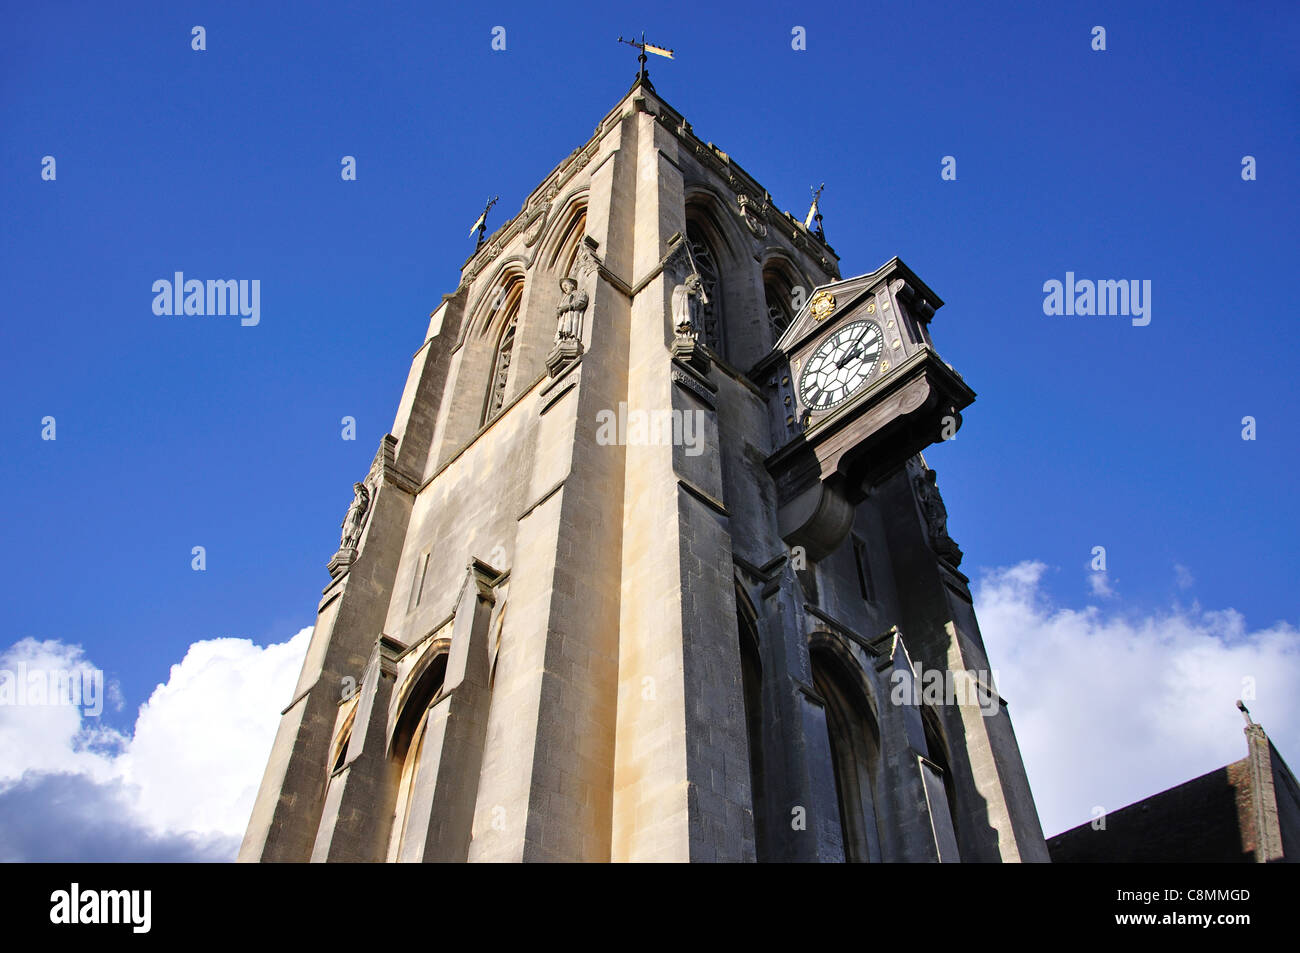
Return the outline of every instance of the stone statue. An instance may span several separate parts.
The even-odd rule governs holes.
[[[354,483],[354,499],[349,509],[342,525],[341,550],[355,550],[358,545],[370,503],[370,493],[363,483]]]
[[[674,332],[679,337],[695,338],[700,327],[703,295],[703,281],[698,272],[693,272],[686,276],[684,283],[675,286],[671,297]]]
[[[955,566],[959,565],[962,557],[961,550],[947,533],[947,510],[937,486],[937,474],[933,469],[925,468],[915,481],[920,506],[932,547],[936,553],[948,560]]]
[[[589,297],[585,292],[577,290],[577,281],[570,277],[560,279],[560,286],[563,296],[556,310],[557,322],[555,341],[574,340],[581,341],[582,329],[582,319],[589,302]]]

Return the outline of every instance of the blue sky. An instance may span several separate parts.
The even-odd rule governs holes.
[[[1249,630],[1296,621],[1296,302],[1285,288],[1297,261],[1297,17],[1291,4],[822,4],[664,5],[631,20],[607,4],[383,4],[5,4],[0,33],[0,290],[6,307],[0,365],[0,475],[10,513],[0,558],[7,626],[0,647],[27,638],[78,645],[119,684],[125,705],[104,721],[121,732],[193,643],[227,637],[278,644],[309,624],[352,490],[391,423],[414,349],[474,243],[465,234],[487,196],[502,196],[490,227],[501,224],[554,165],[583,142],[632,81],[636,54],[614,39],[640,30],[678,55],[650,63],[657,91],[799,216],[812,185],[825,181],[825,229],[847,275],[868,272],[898,254],[947,302],[931,326],[937,348],[979,393],[955,442],[930,451],[971,576],[1033,560],[1043,564],[1036,597],[1135,618],[1199,607],[1239,612]],[[261,321],[153,315],[151,284],[178,271],[192,277],[261,279]],[[1152,321],[1043,315],[1044,281],[1077,277],[1150,280]],[[1090,550],[1106,546],[1109,596],[1088,585]],[[340,180],[342,156],[357,157],[357,181]],[[1241,440],[1242,416],[1257,417],[1258,440]],[[1256,156],[1258,180],[1241,180],[1242,156]],[[206,547],[207,571],[191,570],[191,547]],[[943,156],[956,157],[957,181],[940,180]],[[1107,50],[1091,50],[1092,26],[1107,28]],[[340,439],[342,416],[356,417],[357,440]],[[206,27],[206,51],[190,49],[193,25]],[[807,50],[791,50],[792,27],[806,27]],[[506,51],[491,50],[493,26],[506,26]],[[40,439],[44,416],[56,417],[57,441]],[[57,180],[41,180],[44,155],[56,157]]]

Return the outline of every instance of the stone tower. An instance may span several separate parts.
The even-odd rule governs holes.
[[[699,138],[642,74],[585,145],[566,158],[464,265],[459,287],[438,306],[411,368],[393,425],[349,507],[300,679],[283,717],[240,854],[241,861],[1047,861],[1047,852],[1006,707],[996,692],[937,486],[919,451],[954,431],[974,395],[933,350],[928,325],[941,301],[900,260],[846,281],[823,235],[787,213],[726,153]]]

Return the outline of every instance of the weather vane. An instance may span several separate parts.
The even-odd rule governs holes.
[[[824,232],[822,226],[822,216],[819,207],[820,196],[825,188],[825,182],[813,189],[813,201],[804,222],[805,228],[811,228],[815,220],[816,224],[815,233],[824,240]]]
[[[652,52],[670,59],[673,59],[673,50],[645,42],[644,30],[642,32],[640,41],[628,40],[620,36],[618,42],[625,43],[640,50],[638,61],[640,65],[638,76],[639,81],[648,81],[648,73],[646,69],[647,51]]]
[[[495,205],[499,198],[499,195],[490,199],[486,204],[482,212],[470,229],[469,234],[472,236],[477,229],[478,237],[476,245],[476,250],[483,245],[485,240],[486,224],[486,217],[491,208]]]

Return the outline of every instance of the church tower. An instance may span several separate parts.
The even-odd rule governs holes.
[[[585,145],[562,162],[463,266],[460,284],[437,308],[413,361],[393,426],[354,493],[299,681],[283,717],[239,857],[243,861],[1045,861],[1049,858],[1005,703],[997,693],[938,487],[920,452],[954,433],[974,393],[936,353],[929,330],[941,299],[898,259],[848,280],[820,231],[777,209],[765,189],[662,99],[643,72]]]

